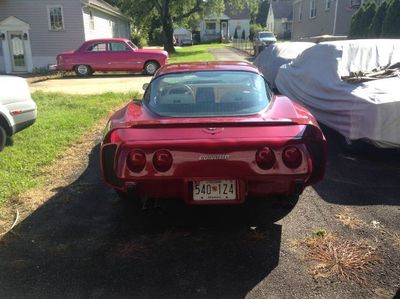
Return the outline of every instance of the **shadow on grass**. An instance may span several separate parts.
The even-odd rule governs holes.
[[[325,177],[323,181],[313,187],[321,197],[328,202],[337,204],[352,205],[400,205],[399,185],[400,179],[400,151],[397,149],[381,149],[365,143],[359,143],[354,147],[352,151],[345,150],[341,145],[343,143],[342,138],[338,133],[326,127],[323,127],[324,133],[327,139],[329,148],[328,155],[328,162]]]
[[[178,202],[163,202],[162,209],[145,213],[136,209],[132,202],[119,200],[113,191],[106,188],[100,179],[98,157],[99,149],[97,145],[91,153],[89,166],[75,182],[58,190],[55,196],[26,219],[0,241],[0,298],[29,297],[52,298],[56,297],[149,298],[197,298],[212,297],[242,298],[272,271],[278,264],[281,239],[281,226],[271,223],[269,219],[274,218],[279,211],[251,204],[232,207],[188,207]],[[250,226],[257,226],[253,231]]]

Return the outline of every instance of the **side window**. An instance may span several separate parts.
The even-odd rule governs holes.
[[[96,43],[98,44],[94,44],[90,46],[87,50],[89,52],[100,52],[107,51],[107,44],[105,43]]]
[[[110,51],[129,51],[129,49],[127,45],[123,43],[119,42],[111,42],[110,45]]]
[[[53,31],[57,31],[64,30],[64,28],[63,7],[60,5],[49,5],[48,7],[47,5],[48,18],[49,30]]]

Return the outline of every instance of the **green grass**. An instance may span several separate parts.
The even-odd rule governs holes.
[[[187,46],[176,48],[176,53],[170,55],[170,59],[169,59],[168,63],[179,63],[186,62],[207,61],[211,61],[215,60],[214,56],[208,52],[208,49],[215,48],[222,48],[226,47],[226,44],[200,44],[202,45]]]
[[[49,93],[37,92],[31,95],[38,106],[38,119],[34,125],[18,133],[12,137],[12,145],[8,145],[0,154],[0,205],[2,205],[13,196],[41,184],[40,177],[43,167],[50,165],[65,148],[73,145],[75,140],[81,136],[98,121],[119,106],[131,99],[135,95],[109,93],[91,96],[69,95],[57,93]]]

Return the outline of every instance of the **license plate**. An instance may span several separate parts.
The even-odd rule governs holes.
[[[236,180],[216,180],[214,181],[193,181],[193,200],[236,200]]]

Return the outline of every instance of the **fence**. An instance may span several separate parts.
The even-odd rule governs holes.
[[[247,52],[249,55],[253,55],[253,44],[251,40],[247,38],[246,39],[242,39],[240,38],[238,39],[233,39],[232,46],[237,49],[243,51]]]

